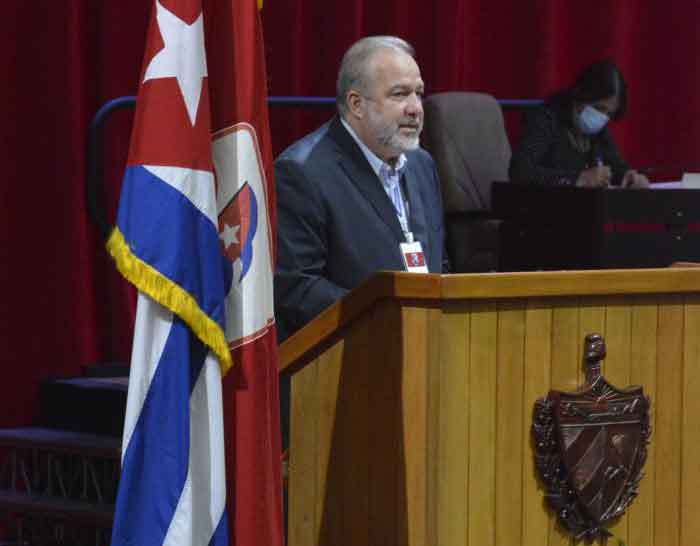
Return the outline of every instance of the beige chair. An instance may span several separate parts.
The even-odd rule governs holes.
[[[500,222],[491,216],[491,182],[508,180],[508,168],[511,152],[500,105],[492,96],[473,92],[450,92],[431,95],[424,101],[425,121],[423,145],[434,157],[442,183],[444,204],[446,213],[447,247],[454,272],[480,272],[498,270],[498,230]]]

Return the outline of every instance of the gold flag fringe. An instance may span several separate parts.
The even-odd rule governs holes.
[[[207,345],[218,358],[223,376],[229,371],[233,363],[223,329],[201,309],[196,301],[188,292],[155,269],[135,256],[131,251],[119,228],[114,228],[106,244],[107,249],[116,262],[117,267],[123,276],[140,290],[177,315],[184,321],[203,343]]]

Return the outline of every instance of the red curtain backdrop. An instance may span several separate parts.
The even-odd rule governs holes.
[[[81,367],[94,362],[129,361],[134,296],[115,272],[85,211],[85,149],[88,123],[100,105],[112,98],[136,93],[150,0],[11,0],[4,4],[4,24],[0,39],[0,69],[5,77],[0,93],[3,114],[0,126],[0,148],[4,170],[0,191],[0,284],[4,291],[0,314],[0,357],[4,371],[0,426],[27,424],[34,420],[40,378],[80,374]],[[630,109],[627,117],[612,127],[624,155],[635,165],[663,165],[700,170],[700,82],[698,69],[700,4],[694,1],[656,2],[529,0],[443,0],[436,2],[401,0],[330,2],[326,0],[265,0],[263,18],[271,95],[334,96],[336,69],[343,52],[351,42],[366,34],[397,34],[414,43],[429,93],[450,90],[478,90],[502,98],[541,98],[568,84],[587,63],[610,57],[622,68],[630,87]],[[274,149],[276,153],[332,115],[332,110],[303,111],[278,107],[271,112]],[[111,215],[127,149],[131,115],[121,111],[109,121],[107,166]]]

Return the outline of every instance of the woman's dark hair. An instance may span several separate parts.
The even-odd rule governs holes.
[[[627,108],[627,87],[623,75],[615,64],[607,60],[594,63],[584,70],[578,77],[574,86],[559,93],[550,99],[549,104],[557,110],[563,121],[569,122],[571,109],[574,103],[590,103],[616,96],[618,100],[618,108],[610,117],[615,120],[623,117]]]

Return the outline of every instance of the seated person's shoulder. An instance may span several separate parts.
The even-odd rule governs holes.
[[[555,107],[549,104],[543,104],[529,111],[526,116],[527,123],[531,125],[553,125],[558,123],[559,115]]]
[[[276,166],[283,163],[294,163],[300,166],[303,166],[317,159],[322,151],[324,139],[328,133],[330,122],[327,122],[316,130],[295,142],[286,149],[276,158],[275,162]]]

